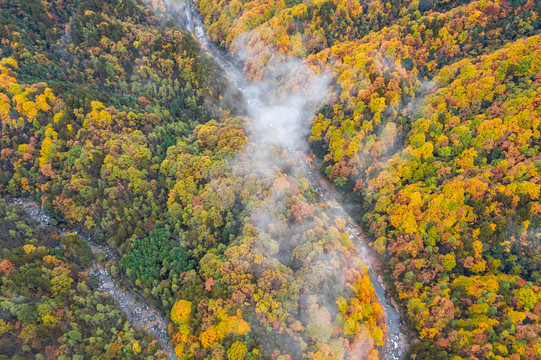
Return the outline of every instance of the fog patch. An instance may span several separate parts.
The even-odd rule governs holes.
[[[293,60],[288,62],[274,65],[271,71],[266,72],[264,78],[260,81],[252,83],[244,92],[245,97],[248,101],[248,111],[252,120],[251,129],[254,135],[253,141],[261,146],[268,146],[277,145],[289,150],[294,149],[308,150],[306,140],[309,130],[311,116],[316,108],[324,103],[328,98],[328,92],[330,84],[330,75],[317,75],[304,64],[297,60]]]

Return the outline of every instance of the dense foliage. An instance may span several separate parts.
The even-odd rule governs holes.
[[[169,213],[178,211],[181,218],[197,227],[192,233],[195,241],[197,234],[206,234],[207,246],[218,243],[200,259],[197,270],[188,271],[178,278],[180,299],[171,311],[176,330],[173,340],[178,343],[176,350],[181,357],[205,351],[213,358],[244,358],[230,353],[238,340],[244,344],[234,351],[250,353],[250,357],[287,355],[297,358],[304,353],[307,358],[339,358],[356,355],[377,358],[378,351],[373,348],[383,343],[384,327],[381,307],[377,302],[368,275],[354,255],[354,249],[347,235],[340,230],[344,223],[333,224],[304,180],[286,172],[292,163],[279,170],[270,179],[254,170],[249,164],[258,161],[245,154],[226,167],[221,175],[214,171],[211,179],[200,178],[194,182],[192,171],[177,180],[169,198]],[[201,190],[197,190],[201,181],[209,182]],[[193,329],[198,327],[202,332],[193,334]]]
[[[30,1],[4,0],[0,5],[0,192],[38,199],[49,213],[88,230],[121,253],[121,269],[140,291],[170,313],[172,342],[180,358],[376,358],[386,335],[382,312],[367,274],[339,220],[330,216],[282,149],[264,150],[247,138],[248,120],[241,116],[243,106],[228,89],[219,69],[167,15],[175,3],[156,1],[144,6],[130,0]],[[309,140],[323,173],[353,201],[354,213],[389,266],[387,274],[412,330],[411,358],[472,359],[533,359],[541,356],[541,278],[539,245],[541,170],[539,151],[541,107],[541,46],[539,0],[495,1],[286,1],[197,1],[211,38],[226,49],[243,53],[245,75],[258,80],[281,61],[298,56],[316,73],[330,72],[333,80],[333,99],[314,117]],[[90,263],[89,252],[78,238],[65,237],[58,243],[47,235],[35,237],[32,225],[21,220],[21,210],[1,204],[0,240],[6,251],[0,265],[2,294],[1,350],[8,356],[63,356],[143,357],[159,349],[129,328],[109,299],[94,291],[82,269]],[[100,334],[91,321],[109,324]],[[253,166],[258,163],[269,164],[270,170]]]
[[[540,1],[447,1],[443,2],[391,1],[256,1],[252,2],[200,0],[198,4],[206,23],[211,38],[232,51],[243,51],[246,75],[258,79],[279,60],[300,57],[316,71],[330,71],[334,79],[334,99],[313,119],[310,141],[322,170],[354,203],[356,216],[372,239],[374,247],[388,260],[390,278],[416,337],[410,352],[411,358],[532,359],[541,357],[541,306],[539,229],[540,223],[539,194],[541,189],[539,152],[541,107],[541,46]]]
[[[130,282],[171,316],[172,342],[180,358],[319,358],[378,357],[386,335],[383,314],[366,271],[339,219],[330,216],[282,149],[263,150],[248,140],[242,102],[227,86],[220,71],[191,37],[177,29],[160,1],[146,6],[129,0],[107,1],[7,1],[1,3],[0,88],[0,192],[37,199],[48,213],[92,233],[95,239],[105,241],[121,255],[120,267]],[[28,266],[41,269],[43,260],[26,256]],[[265,159],[281,159],[268,168],[253,167]],[[119,352],[126,348],[131,342],[122,339]],[[11,329],[1,335],[4,340],[15,334]],[[80,342],[91,341],[81,334]],[[105,325],[113,332],[119,327]],[[17,269],[26,269],[19,261]]]
[[[8,216],[0,219],[0,226],[9,233],[19,231],[23,223],[26,229],[23,246],[18,246],[17,234],[5,236],[0,240],[4,253],[0,262],[0,359],[6,359],[139,359],[166,359],[155,340],[133,329],[105,292],[100,292],[84,269],[91,264],[92,257],[88,244],[76,235],[59,236],[37,227],[21,208],[10,205],[0,198],[0,211]],[[9,217],[14,214],[19,215],[15,225]]]

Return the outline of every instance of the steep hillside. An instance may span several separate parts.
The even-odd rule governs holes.
[[[174,323],[169,330],[178,358],[297,358],[379,358],[387,335],[383,314],[367,272],[344,228],[344,221],[329,215],[285,151],[276,146],[262,146],[247,136],[251,130],[242,99],[227,84],[220,69],[178,25],[159,4],[145,5],[128,0],[108,1],[7,1],[0,3],[1,34],[0,87],[0,193],[30,198],[40,202],[47,213],[105,242],[120,255],[120,269],[110,268],[113,275],[120,270],[145,297],[161,308]],[[17,267],[34,266],[41,271],[46,249],[41,249],[34,255],[23,256]],[[16,326],[24,335],[42,323],[37,317]],[[3,347],[19,335],[13,326],[0,334]],[[39,341],[24,348],[20,356],[30,358],[41,350]],[[113,332],[119,329],[106,322],[103,326]],[[127,342],[122,342],[120,351],[127,352]],[[32,244],[22,238],[19,246]]]
[[[92,264],[92,254],[87,244],[75,234],[61,235],[53,228],[42,228],[30,218],[22,208],[7,203],[4,199],[0,199],[0,227],[2,231],[0,242],[3,252],[0,268],[1,279],[0,284],[1,301],[0,322],[0,359],[57,359],[61,358],[138,359],[167,359],[154,338],[132,328],[107,293],[98,291],[96,283],[85,270]]]
[[[310,141],[318,166],[350,200],[353,212],[372,239],[374,247],[388,262],[388,276],[407,315],[415,339],[410,351],[411,358],[425,359],[492,358],[536,358],[541,357],[539,316],[541,312],[539,258],[539,121],[541,114],[539,91],[541,72],[539,1],[406,2],[354,1],[253,1],[249,2],[200,0],[196,2],[212,39],[241,57],[246,75],[257,80],[278,63],[295,57],[303,60],[317,72],[330,72],[334,80],[333,99],[312,120]]]

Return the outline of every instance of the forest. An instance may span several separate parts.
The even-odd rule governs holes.
[[[259,144],[244,96],[229,85],[225,73],[185,27],[182,1],[92,0],[4,0],[0,2],[0,218],[0,359],[165,359],[165,353],[151,336],[134,328],[87,271],[95,260],[85,240],[74,234],[61,234],[53,227],[42,227],[6,198],[35,200],[56,223],[67,224],[112,249],[121,261],[106,266],[118,283],[133,287],[168,317],[170,340],[178,359],[378,359],[384,356],[388,334],[385,316],[366,267],[339,217],[334,216],[308,182],[292,155],[281,146]],[[540,0],[389,0],[278,0],[196,0],[207,35],[223,52],[232,54],[247,80],[259,83],[285,62],[298,61],[315,77],[329,74],[329,100],[317,108],[308,128],[309,160],[343,196],[343,201],[384,264],[384,277],[400,309],[408,337],[408,359],[541,359],[541,257],[540,252],[541,194],[541,39]],[[307,78],[284,76],[278,96],[289,96]]]
[[[1,6],[2,58],[0,66],[0,117],[2,121],[0,165],[0,192],[7,197],[20,197],[38,201],[46,213],[60,223],[67,223],[117,251],[120,257],[120,269],[109,265],[109,272],[136,289],[165,313],[170,321],[171,341],[179,358],[284,358],[341,358],[356,356],[377,359],[387,336],[383,314],[365,267],[360,261],[340,219],[331,217],[283,149],[272,147],[268,153],[278,160],[268,172],[250,165],[257,160],[256,144],[249,140],[246,115],[240,94],[228,89],[224,74],[191,36],[183,32],[160,4],[145,5],[130,1],[33,2],[5,1]],[[40,341],[30,342],[16,354],[12,347],[1,346],[0,354],[30,358],[42,356]],[[154,347],[141,340],[129,356],[151,356]],[[35,240],[10,233],[5,242],[34,246]],[[35,327],[6,315],[5,326],[31,330]],[[102,358],[99,351],[89,346],[86,353],[66,353],[61,356]],[[24,296],[22,285],[2,276],[2,284],[10,284],[14,296]],[[134,344],[124,339],[119,346],[121,352]],[[82,296],[69,292],[66,302]],[[87,326],[88,331],[99,331],[99,326]],[[86,285],[93,279],[77,278]],[[9,254],[5,258],[19,268]],[[36,325],[42,325],[40,318],[32,319]],[[1,337],[13,336],[11,329]],[[35,268],[43,265],[36,259]]]
[[[242,53],[245,75],[253,79],[262,79],[270,67],[289,58],[301,58],[317,72],[331,72],[334,82],[333,99],[312,118],[310,141],[315,163],[344,195],[352,207],[351,214],[359,221],[387,266],[387,277],[406,316],[411,342],[408,357],[415,359],[533,359],[541,357],[539,315],[541,315],[539,225],[540,162],[539,153],[541,106],[541,34],[540,1],[387,1],[253,2],[198,0],[199,7],[211,38],[229,51]]]
[[[166,359],[157,342],[144,333],[133,328],[106,293],[100,292],[92,278],[85,270],[92,262],[92,254],[86,242],[74,234],[61,235],[52,227],[42,228],[19,206],[13,205],[0,198],[2,257],[0,264],[1,281],[0,286],[0,359],[104,359]]]

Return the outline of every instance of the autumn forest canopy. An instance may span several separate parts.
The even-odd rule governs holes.
[[[381,265],[378,273],[387,287],[386,301],[398,304],[407,359],[471,359],[524,360],[541,358],[541,34],[541,0],[278,0],[194,0],[194,16],[200,16],[206,33],[225,58],[230,58],[255,87],[274,78],[273,91],[262,92],[277,105],[298,97],[304,86],[325,77],[324,101],[295,102],[305,131],[295,133],[298,152],[272,141],[272,126],[261,133],[258,121],[274,123],[272,108],[261,121],[250,109],[250,93],[234,87],[212,55],[192,33],[183,0],[165,0],[1,0],[0,11],[0,359],[243,359],[380,359],[392,352],[388,315],[375,281],[356,246],[366,240]],[[166,331],[171,351],[145,330],[134,325],[92,272],[97,268],[106,272],[115,284],[158,309],[169,323]],[[347,222],[333,212],[327,200],[336,189],[339,200],[363,231],[363,237],[349,236]],[[330,184],[324,197],[310,179],[305,169],[317,170]],[[85,238],[106,246],[115,257],[94,253]],[[50,221],[40,223],[28,205],[38,206]]]

